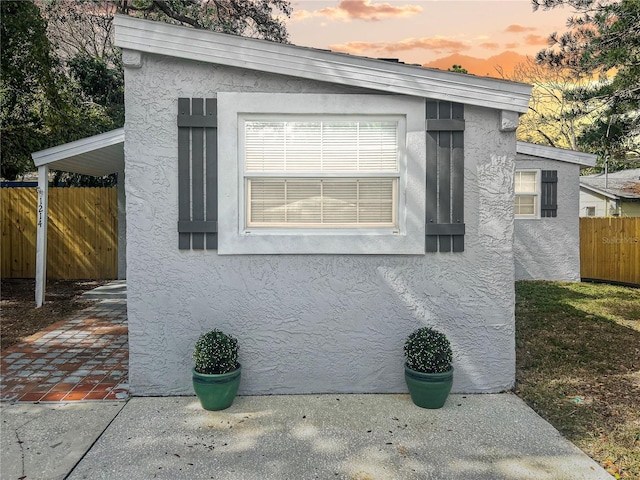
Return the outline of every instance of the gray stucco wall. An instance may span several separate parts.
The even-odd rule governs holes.
[[[124,170],[123,172],[118,172],[117,195],[118,221],[118,279],[126,279],[126,203]]]
[[[537,219],[515,219],[514,255],[516,280],[543,280],[580,281],[579,201],[579,165],[524,155],[517,155],[516,160],[516,169],[558,170],[558,207],[557,216]]]
[[[178,249],[177,136],[176,117],[178,97],[212,97],[219,91],[351,93],[355,91],[327,84],[155,56],[144,56],[141,69],[126,68],[126,118],[127,274],[131,388],[134,395],[170,395],[193,394],[190,372],[193,343],[201,333],[216,326],[239,338],[243,368],[241,394],[268,394],[330,392],[406,392],[402,368],[404,339],[415,327],[432,325],[449,335],[454,351],[454,392],[496,392],[512,387],[515,373],[514,316],[513,207],[514,133],[499,133],[499,112],[475,107],[466,107],[465,216],[467,230],[465,252],[416,255],[219,255],[214,251],[184,251]]]

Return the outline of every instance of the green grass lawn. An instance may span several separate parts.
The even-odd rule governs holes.
[[[602,465],[613,477],[640,479],[640,289],[602,284],[547,282],[516,282],[516,334],[517,376],[515,392],[566,437]]]

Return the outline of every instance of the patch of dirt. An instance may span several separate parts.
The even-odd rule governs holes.
[[[27,337],[59,321],[63,320],[77,311],[89,306],[95,301],[82,299],[81,294],[86,291],[108,283],[108,280],[68,280],[48,281],[46,288],[45,302],[41,308],[35,308],[35,281],[31,279],[5,279],[1,281],[0,296],[0,304],[1,318],[0,351],[21,342],[23,338]]]

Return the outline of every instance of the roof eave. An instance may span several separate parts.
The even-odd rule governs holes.
[[[52,169],[97,176],[101,176],[124,170],[124,154],[123,150],[124,140],[124,127],[108,132],[32,153],[32,158],[36,167],[47,166]]]
[[[580,187],[595,193],[598,194],[605,196],[612,199],[618,200],[619,196],[603,189],[589,185],[580,181]]]
[[[411,95],[521,113],[527,112],[531,89],[531,85],[442,71],[425,69],[420,67],[278,43],[150,21],[121,15],[115,15],[115,44],[124,49],[229,66],[382,91],[390,93]]]
[[[541,145],[525,142],[517,141],[517,153],[543,158],[576,164],[586,167],[591,167],[595,166],[597,159],[597,155],[576,151]]]

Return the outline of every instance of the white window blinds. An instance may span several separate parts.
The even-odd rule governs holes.
[[[268,172],[273,171],[298,172],[398,172],[398,154],[397,121],[279,121],[275,122],[259,121],[247,121],[245,127],[245,171],[250,172]]]
[[[304,120],[300,121],[245,121],[245,179],[246,183],[247,227],[387,227],[396,225],[397,197],[399,170],[398,125],[396,121],[344,120]]]
[[[538,179],[536,171],[515,171],[515,202],[514,211],[515,215],[520,216],[535,217],[537,213]]]

